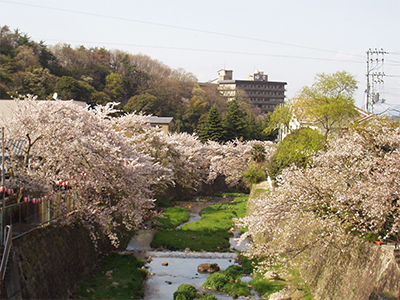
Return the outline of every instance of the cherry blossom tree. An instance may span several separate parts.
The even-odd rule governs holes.
[[[131,230],[137,228],[143,220],[154,214],[154,194],[169,186],[177,185],[194,190],[200,182],[211,182],[219,175],[224,175],[228,184],[237,185],[240,181],[251,160],[253,146],[257,144],[263,145],[266,150],[266,159],[270,158],[274,150],[272,143],[255,141],[243,142],[236,140],[223,145],[213,142],[203,144],[196,135],[184,133],[165,133],[159,129],[150,126],[147,115],[132,113],[113,118],[119,111],[115,109],[116,103],[109,103],[105,106],[82,107],[71,101],[38,101],[32,96],[24,100],[18,100],[12,119],[2,122],[8,136],[17,141],[24,141],[23,157],[13,157],[13,167],[16,175],[12,180],[13,187],[20,190],[20,196],[35,193],[49,196],[57,215],[63,222],[68,223],[78,220],[93,229],[97,223],[116,245],[118,244],[117,232],[118,227],[123,226]],[[65,185],[58,194],[61,181]],[[72,208],[75,213],[68,213]]]
[[[4,124],[7,134],[15,140],[26,140],[24,160],[14,159],[14,168],[17,175],[13,180],[14,187],[21,189],[22,193],[40,192],[50,196],[61,179],[67,183],[68,195],[74,199],[74,214],[66,214],[65,194],[61,197],[53,194],[51,200],[56,210],[66,223],[77,219],[91,227],[97,222],[116,245],[118,242],[115,229],[122,225],[130,229],[136,228],[153,206],[153,192],[151,187],[164,179],[162,175],[168,171],[150,157],[142,153],[132,146],[129,137],[116,130],[110,114],[115,112],[112,104],[92,110],[79,106],[70,101],[36,101],[32,98],[18,102],[12,118]]]
[[[165,175],[168,180],[167,184],[177,184],[185,188],[195,189],[199,182],[206,182],[211,183],[220,175],[225,176],[227,183],[232,186],[237,186],[242,179],[243,172],[247,170],[252,156],[253,145],[264,145],[266,159],[269,161],[275,150],[272,142],[266,141],[251,141],[243,142],[236,140],[222,145],[212,141],[202,144],[197,135],[185,133],[171,133],[167,134],[150,126],[146,123],[147,116],[130,114],[120,117],[114,121],[116,125],[120,130],[124,130],[126,135],[130,136],[132,143],[138,150],[150,156],[157,162],[166,168],[170,171],[169,176]]]
[[[400,135],[400,128],[398,124],[384,119],[376,119],[368,123],[344,130],[341,135],[329,141],[326,150],[318,153],[313,159],[311,164],[304,168],[293,167],[285,169],[279,179],[279,186],[271,193],[264,193],[251,202],[249,216],[238,221],[238,225],[248,227],[249,231],[240,238],[243,240],[250,235],[253,241],[248,255],[265,259],[261,270],[278,264],[294,262],[294,259],[309,250],[318,247],[335,247],[345,252],[347,247],[354,244],[356,236],[372,235],[380,239],[398,239],[400,226],[400,176],[400,159],[399,155]]]
[[[258,141],[254,140],[245,142],[242,142],[236,139],[236,140],[228,142],[222,145],[216,142],[210,141],[206,144],[210,147],[213,154],[210,162],[209,173],[209,181],[213,181],[219,175],[224,175],[226,179],[226,183],[231,186],[236,186],[242,182],[243,174],[247,169],[251,161],[252,157],[253,145],[259,145],[264,146],[266,163],[270,160],[275,150],[272,142],[268,141]]]

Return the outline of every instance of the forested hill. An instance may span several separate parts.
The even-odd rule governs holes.
[[[223,119],[227,114],[227,102],[219,96],[215,86],[209,85],[199,85],[196,78],[193,74],[182,69],[172,69],[161,62],[143,54],[132,54],[119,50],[108,50],[102,47],[87,48],[83,46],[74,48],[67,44],[60,44],[49,46],[42,42],[38,43],[34,41],[25,33],[2,26],[1,30],[0,43],[0,99],[9,99],[29,94],[37,95],[39,99],[51,99],[56,91],[59,99],[67,100],[71,99],[84,101],[91,105],[104,104],[111,101],[120,103],[120,108],[127,112],[139,111],[153,115],[174,117],[178,130],[191,133],[198,132],[200,136],[202,124],[207,118],[209,110],[214,106],[217,110],[217,118]],[[254,111],[243,99],[239,106],[239,111],[235,108],[243,124],[232,124],[241,131],[233,136],[248,139],[269,139],[261,131],[266,126],[265,117]]]

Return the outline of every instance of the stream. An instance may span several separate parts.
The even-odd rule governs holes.
[[[236,254],[232,253],[196,252],[156,251],[149,246],[157,230],[151,228],[138,231],[137,235],[132,238],[125,251],[134,252],[138,256],[143,258],[147,261],[146,266],[149,276],[145,284],[145,295],[144,300],[173,300],[173,294],[181,283],[187,283],[193,285],[200,291],[202,290],[202,285],[208,277],[209,273],[200,273],[196,270],[199,264],[208,263],[212,264],[216,262],[223,271],[231,265],[235,264]],[[199,214],[200,210],[214,203],[212,202],[185,202],[181,204],[191,210],[191,216],[187,223],[196,221],[201,218]],[[220,300],[232,300],[234,297],[225,295],[222,293],[208,290],[206,291],[212,293]],[[243,244],[238,246],[234,238],[238,236],[238,232],[234,232],[234,237],[230,239],[231,248],[239,250],[246,245]],[[259,299],[258,296],[244,299]],[[249,277],[241,280],[250,280]],[[182,224],[176,228],[179,229]]]

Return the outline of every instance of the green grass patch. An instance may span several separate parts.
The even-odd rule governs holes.
[[[190,210],[186,208],[176,206],[174,207],[170,207],[163,211],[163,213],[164,217],[157,217],[156,219],[158,222],[157,227],[164,229],[170,228],[174,228],[183,223],[188,221],[190,217]]]
[[[269,189],[255,188],[257,189],[252,189],[250,196],[251,198],[255,198],[261,195],[261,194],[270,193],[270,190]]]
[[[81,283],[78,292],[79,297],[87,299],[142,299],[144,296],[143,281],[147,273],[144,268],[144,263],[142,259],[137,258],[133,255],[124,255],[116,253],[112,253],[103,259],[101,265],[101,271],[97,273],[94,277],[84,281]]]
[[[245,256],[238,254],[238,263],[242,266],[244,275],[245,274],[249,274],[248,275],[252,274],[254,270],[254,266],[257,264],[257,260],[255,259],[250,259]]]
[[[198,221],[186,224],[182,226],[182,230],[202,230],[207,229],[211,231],[227,231],[233,227],[234,227],[234,223],[233,219],[238,218],[244,217],[246,215],[247,207],[247,202],[248,196],[241,196],[235,198],[232,202],[216,204],[214,204],[200,211],[201,219]]]
[[[151,244],[152,248],[162,248],[177,251],[189,248],[193,251],[203,251],[215,252],[228,251],[230,246],[229,239],[232,234],[228,232],[234,225],[233,219],[246,216],[247,201],[248,197],[240,193],[241,196],[235,198],[234,201],[227,203],[214,204],[200,211],[201,220],[183,225],[180,230],[170,229],[164,229],[156,233]],[[163,213],[168,218],[160,221],[169,224],[168,220],[173,218],[174,214],[171,209],[171,214],[166,213],[170,210],[169,208]],[[178,215],[182,214],[179,211]]]
[[[193,251],[197,251],[220,252],[229,248],[229,233],[223,232],[218,232],[206,230],[194,231],[196,230],[185,230],[165,229],[167,230],[162,230],[156,233],[151,243],[151,247],[168,249],[174,251],[180,251],[189,248]]]
[[[299,291],[303,293],[302,299],[309,300],[313,300],[314,296],[312,294],[313,290],[312,289],[301,277],[300,271],[298,269],[292,268],[294,269],[289,270],[289,275],[288,282],[293,286]]]
[[[279,291],[283,289],[287,284],[284,280],[280,279],[267,279],[263,278],[261,274],[255,274],[252,281],[249,282],[249,285],[260,295],[264,298],[268,297],[271,294]]]
[[[216,193],[211,196],[214,197],[220,197],[224,198],[233,197],[237,197],[245,195],[245,194],[240,192],[234,191],[228,191],[230,192],[222,193]]]

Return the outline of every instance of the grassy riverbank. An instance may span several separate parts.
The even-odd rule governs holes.
[[[99,266],[100,270],[93,277],[82,282],[75,298],[94,299],[141,299],[144,297],[143,282],[147,274],[146,270],[144,268],[144,261],[141,259],[136,257],[132,254],[126,254],[112,253],[104,258]]]

